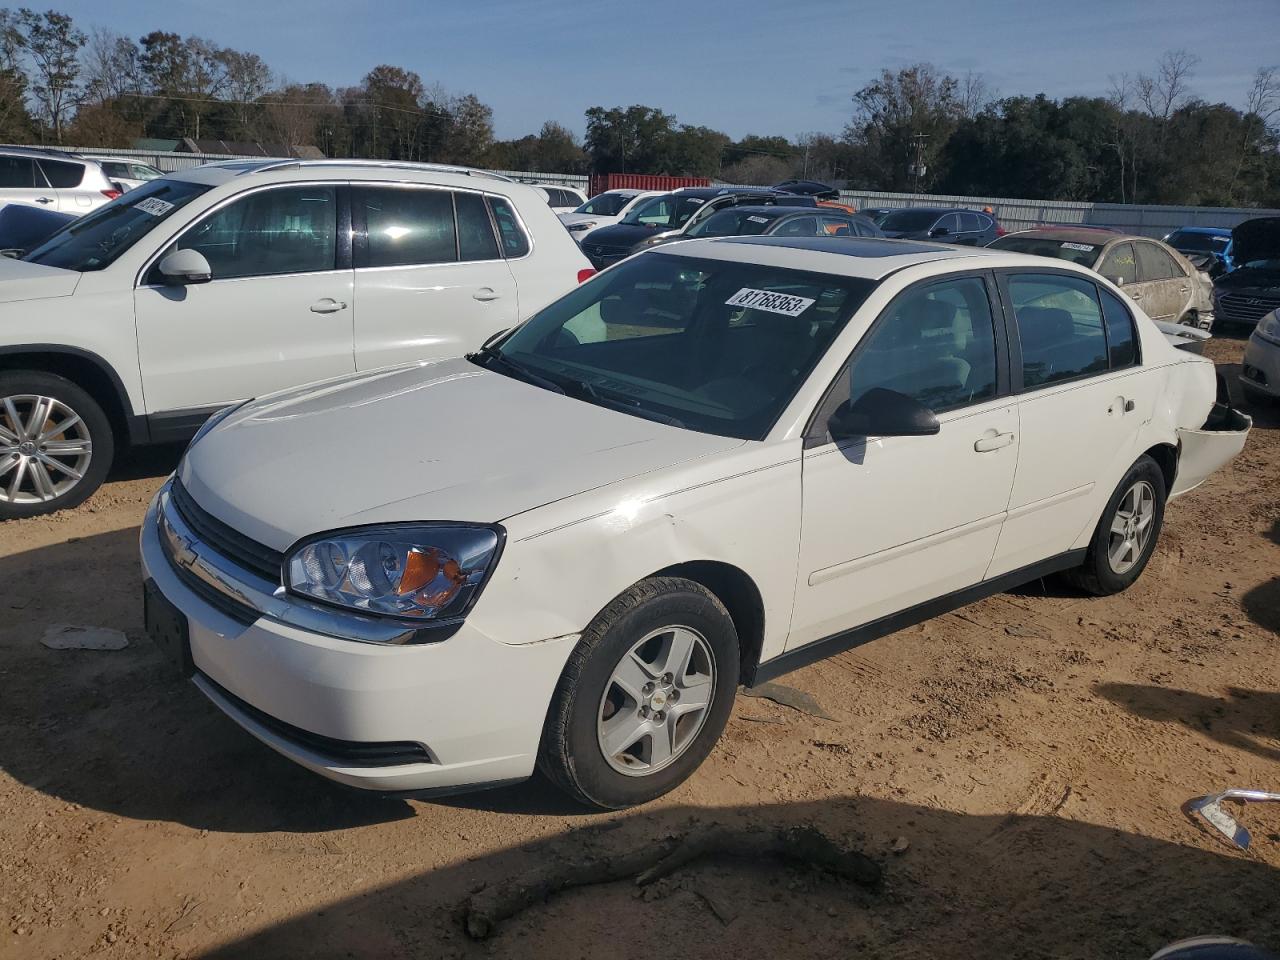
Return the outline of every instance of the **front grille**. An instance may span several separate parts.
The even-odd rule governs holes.
[[[280,584],[283,554],[265,546],[241,534],[200,507],[176,477],[170,489],[170,500],[180,516],[201,541],[222,556],[273,584]]]
[[[341,740],[313,733],[287,723],[264,712],[240,699],[202,673],[201,677],[223,697],[258,723],[280,737],[334,761],[339,765],[374,767],[392,766],[414,763],[433,763],[432,757],[422,744],[408,741],[362,742]]]
[[[1236,322],[1256,323],[1269,312],[1280,308],[1280,297],[1237,294],[1224,294],[1218,300],[1218,319]]]
[[[205,602],[233,620],[246,626],[254,624],[262,615],[260,611],[216,589],[186,568],[175,562],[169,552],[168,545],[162,539],[162,546],[171,568],[183,584]]]

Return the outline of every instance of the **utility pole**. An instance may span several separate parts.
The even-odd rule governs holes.
[[[914,193],[920,193],[923,178],[926,172],[924,161],[924,151],[925,141],[929,138],[929,134],[917,133],[912,138],[914,146],[914,161],[910,166],[909,170],[914,180]]]

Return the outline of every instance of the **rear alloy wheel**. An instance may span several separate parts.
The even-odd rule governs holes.
[[[1144,455],[1131,466],[1111,497],[1096,528],[1083,564],[1066,575],[1080,588],[1097,595],[1110,595],[1127,589],[1140,576],[1154,551],[1162,525],[1167,491],[1163,472],[1151,457]]]
[[[46,373],[7,373],[0,376],[0,519],[34,516],[81,504],[101,484],[112,459],[113,446],[110,426],[100,407],[89,395],[66,379]]]

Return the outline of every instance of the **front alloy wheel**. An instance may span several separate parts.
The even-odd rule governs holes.
[[[7,371],[0,374],[0,519],[35,516],[78,505],[96,490],[105,477],[112,461],[113,439],[110,424],[100,406],[86,391],[59,375],[33,371]]]
[[[66,404],[53,397],[30,394],[5,396],[0,402],[0,502],[11,504],[44,504],[63,496],[83,480],[93,457],[92,439],[82,417]]]

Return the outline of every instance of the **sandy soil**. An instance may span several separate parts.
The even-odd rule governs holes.
[[[1206,485],[1170,508],[1159,550],[1143,579],[1127,594],[1097,601],[1051,583],[1004,594],[790,675],[782,681],[814,696],[835,719],[821,720],[765,700],[741,698],[725,736],[704,769],[669,798],[641,810],[606,816],[576,810],[542,783],[432,803],[373,799],[327,784],[261,747],[171,673],[142,633],[135,535],[146,502],[179,456],[169,449],[132,457],[87,505],[67,514],[0,527],[0,957],[618,957],[768,955],[782,957],[1005,957],[1144,958],[1165,941],[1202,932],[1228,932],[1280,948],[1280,805],[1254,804],[1240,814],[1256,839],[1248,854],[1203,832],[1179,811],[1186,799],[1233,785],[1280,789],[1280,409],[1262,410],[1244,455]],[[470,892],[569,856],[614,856],[714,822],[771,826],[812,823],[882,863],[885,881],[873,891],[781,862],[709,858],[644,892],[625,882],[578,889],[529,908],[480,944],[467,938],[454,911]],[[126,630],[131,646],[116,652],[50,651],[38,641],[55,622]],[[1224,337],[1210,345],[1220,363],[1238,362],[1242,344]]]

